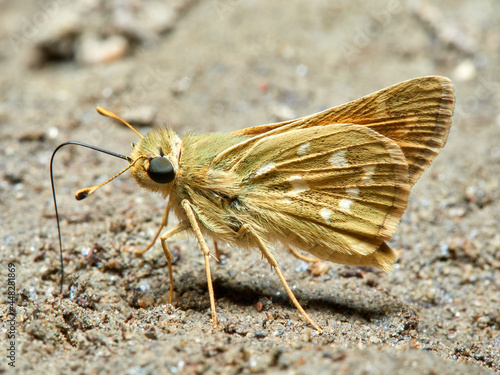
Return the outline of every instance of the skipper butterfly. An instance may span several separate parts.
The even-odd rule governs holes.
[[[172,255],[166,241],[174,235],[186,231],[195,235],[204,256],[213,324],[217,324],[216,309],[209,262],[210,257],[217,258],[210,251],[204,236],[245,249],[258,249],[274,269],[292,301],[309,323],[316,329],[321,330],[302,308],[289,287],[271,250],[277,243],[291,249],[301,249],[321,259],[348,265],[373,266],[390,271],[396,260],[396,254],[387,244],[407,207],[411,188],[444,146],[450,129],[454,105],[454,86],[448,78],[429,76],[403,82],[340,106],[299,119],[248,128],[230,133],[190,134],[181,139],[170,128],[155,129],[144,137],[123,119],[100,107],[96,108],[103,115],[114,118],[133,129],[140,137],[133,149],[127,168],[102,184],[77,191],[76,199],[83,199],[107,182],[129,169],[139,185],[168,199],[160,227],[149,246],[138,252],[142,253],[149,249],[159,237],[167,260],[170,280],[170,303],[173,294]],[[167,225],[170,210],[178,217],[180,223],[162,233]]]

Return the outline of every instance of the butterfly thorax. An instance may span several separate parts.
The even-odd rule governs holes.
[[[180,206],[182,201],[186,199],[191,202],[203,230],[210,236],[215,236],[219,239],[226,242],[235,242],[235,235],[245,221],[247,208],[244,203],[244,191],[241,184],[244,177],[226,168],[225,163],[213,163],[214,158],[228,148],[249,138],[248,136],[237,136],[221,133],[213,133],[206,135],[188,134],[182,141],[178,172],[173,190],[170,197],[172,206],[180,219],[184,218],[184,213]]]

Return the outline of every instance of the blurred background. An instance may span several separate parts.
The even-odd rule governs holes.
[[[280,371],[306,372],[338,369],[338,373],[416,371],[413,362],[436,372],[469,373],[499,369],[500,285],[499,185],[500,165],[500,9],[496,0],[451,0],[436,2],[421,0],[334,1],[190,0],[158,1],[64,0],[0,1],[0,259],[18,264],[17,288],[22,291],[19,306],[18,363],[24,371],[43,373],[62,369],[95,373],[112,365],[122,373],[222,373]],[[213,265],[224,329],[211,336],[202,259],[193,239],[178,241],[179,261],[175,267],[179,298],[167,317],[157,318],[169,286],[160,246],[143,258],[136,258],[128,248],[144,246],[158,227],[165,202],[159,197],[139,190],[130,176],[120,177],[87,200],[75,204],[73,195],[76,190],[102,181],[124,167],[123,161],[70,147],[56,157],[56,184],[60,205],[67,272],[80,290],[56,305],[58,286],[58,249],[48,170],[51,153],[58,144],[73,139],[127,155],[137,136],[128,129],[96,114],[96,104],[108,108],[134,124],[143,134],[155,126],[170,126],[181,136],[189,132],[227,131],[304,116],[357,98],[396,83],[422,75],[448,76],[455,82],[457,99],[453,127],[446,147],[414,189],[409,208],[391,245],[402,253],[396,270],[388,275],[329,264],[319,273],[285,254],[280,261],[287,277],[296,284],[299,299],[326,330],[321,337],[305,329],[293,308],[277,293],[281,287],[260,256],[225,250],[222,264]],[[266,316],[254,308],[261,295],[274,302],[274,326],[261,325]],[[190,332],[200,340],[188,345],[185,335]],[[177,330],[161,324],[170,318],[177,323]],[[99,352],[94,362],[85,362],[86,354]]]

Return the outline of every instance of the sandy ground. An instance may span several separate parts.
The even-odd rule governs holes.
[[[0,1],[0,195],[0,276],[2,330],[0,372],[13,373],[227,374],[248,373],[307,374],[484,374],[500,371],[500,188],[500,10],[495,0],[434,2],[426,1],[246,1],[230,0],[161,2],[157,1],[4,1]],[[175,292],[173,305],[167,305],[169,283],[164,255],[159,244],[143,256],[133,255],[132,248],[145,246],[158,228],[165,202],[161,197],[139,189],[129,174],[120,177],[86,200],[75,202],[74,191],[102,181],[127,165],[124,161],[75,147],[64,148],[56,157],[55,172],[63,238],[66,275],[63,300],[59,298],[59,269],[57,234],[50,188],[49,163],[53,148],[67,140],[82,141],[127,155],[138,135],[96,114],[95,105],[103,105],[133,122],[143,133],[164,123],[182,135],[190,131],[226,131],[311,114],[407,79],[432,74],[452,77],[457,89],[456,115],[447,146],[414,188],[409,207],[390,245],[401,253],[394,271],[387,274],[374,270],[325,263],[323,273],[284,252],[277,253],[280,265],[301,303],[324,330],[320,335],[309,327],[289,301],[277,277],[259,256],[223,246],[221,262],[212,266],[220,328],[212,330],[203,258],[193,238],[180,238],[173,241]],[[9,339],[9,263],[13,264],[17,300],[14,339]],[[10,342],[14,341],[15,369],[7,364]]]

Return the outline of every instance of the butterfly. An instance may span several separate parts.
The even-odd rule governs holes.
[[[79,190],[75,197],[82,199],[128,169],[139,185],[168,199],[159,229],[150,244],[138,254],[152,248],[158,237],[168,262],[170,282],[170,304],[173,292],[172,255],[167,242],[176,233],[189,232],[195,236],[204,256],[213,325],[217,326],[217,319],[209,258],[217,258],[209,249],[205,237],[245,249],[256,249],[270,263],[294,304],[314,329],[321,330],[299,304],[280,269],[273,250],[278,243],[292,250],[300,249],[320,259],[341,264],[376,267],[390,271],[398,257],[387,244],[407,207],[411,189],[445,144],[451,127],[454,104],[454,85],[447,77],[427,76],[402,82],[351,102],[308,116],[293,120],[247,128],[230,133],[188,134],[181,139],[169,128],[158,128],[143,136],[123,119],[101,107],[96,108],[101,114],[118,120],[135,131],[140,137],[129,157],[114,154],[127,160],[129,164],[124,170],[100,185]],[[177,216],[180,223],[162,233],[167,226],[170,211]]]

